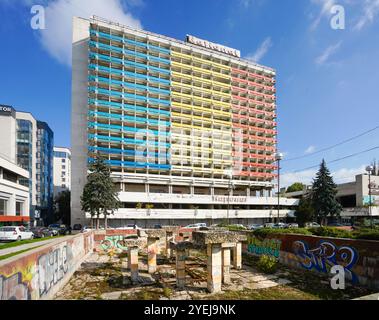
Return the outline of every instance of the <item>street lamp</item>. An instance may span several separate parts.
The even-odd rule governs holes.
[[[370,165],[366,167],[366,171],[368,172],[369,180],[368,188],[369,190],[369,214],[371,222],[371,228],[373,228],[373,224],[372,207],[372,203],[371,186],[371,175],[374,169],[373,166]]]
[[[277,161],[278,169],[278,179],[277,177],[278,183],[277,200],[278,200],[277,207],[278,221],[277,221],[279,224],[280,220],[280,162],[283,158],[284,157],[282,153],[278,152],[275,155],[275,161]]]

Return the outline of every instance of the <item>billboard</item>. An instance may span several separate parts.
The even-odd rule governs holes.
[[[241,55],[240,51],[232,48],[210,42],[202,39],[200,39],[191,35],[187,35],[187,42],[213,50],[236,57],[240,58],[242,56]]]

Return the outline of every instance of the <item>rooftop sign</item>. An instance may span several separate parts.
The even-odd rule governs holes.
[[[213,50],[236,57],[240,58],[242,56],[241,55],[240,51],[232,48],[217,44],[204,40],[195,37],[190,35],[187,35],[187,39],[186,40],[187,42]]]
[[[5,105],[1,105],[0,103],[0,115],[14,116],[15,115],[15,111],[13,107],[11,106]]]

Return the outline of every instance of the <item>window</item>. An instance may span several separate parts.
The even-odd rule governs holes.
[[[63,185],[60,187],[65,188],[66,188],[66,185],[65,184],[61,184]]]
[[[2,216],[6,215],[7,205],[7,201],[4,199],[0,199],[0,216]]]
[[[66,162],[66,159],[61,159],[63,164],[64,163]]]
[[[23,203],[21,202],[16,201],[16,216],[22,216],[23,207]]]
[[[66,166],[64,165],[62,165],[62,170],[65,170],[66,168]]]

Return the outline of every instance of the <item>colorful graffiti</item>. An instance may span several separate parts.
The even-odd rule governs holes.
[[[26,300],[30,299],[30,292],[27,284],[22,281],[22,274],[23,273],[19,272],[9,277],[0,276],[0,300]]]
[[[134,236],[127,236],[118,235],[114,236],[106,236],[104,240],[101,241],[101,246],[104,251],[113,250],[119,250],[123,251],[128,249],[124,244],[124,239],[129,237],[136,237]]]
[[[279,259],[280,256],[281,240],[275,239],[267,239],[261,240],[255,237],[249,237],[248,240],[248,246],[247,248],[249,253],[252,253],[258,255],[268,255],[273,256]]]
[[[0,267],[0,300],[24,300],[46,298],[52,298],[53,295],[70,275],[80,263],[87,253],[91,252],[93,248],[93,235],[81,235],[67,241],[63,241],[50,246],[39,251],[28,255],[24,255],[17,260],[6,263],[2,263]]]
[[[343,266],[347,277],[354,284],[358,283],[358,278],[352,270],[352,269],[358,260],[358,253],[353,247],[345,246],[338,247],[332,242],[321,240],[316,248],[310,249],[306,241],[295,241],[293,244],[293,251],[298,260],[297,260],[303,268],[309,270],[316,269],[318,272],[329,273],[331,267],[335,265],[339,265]]]

